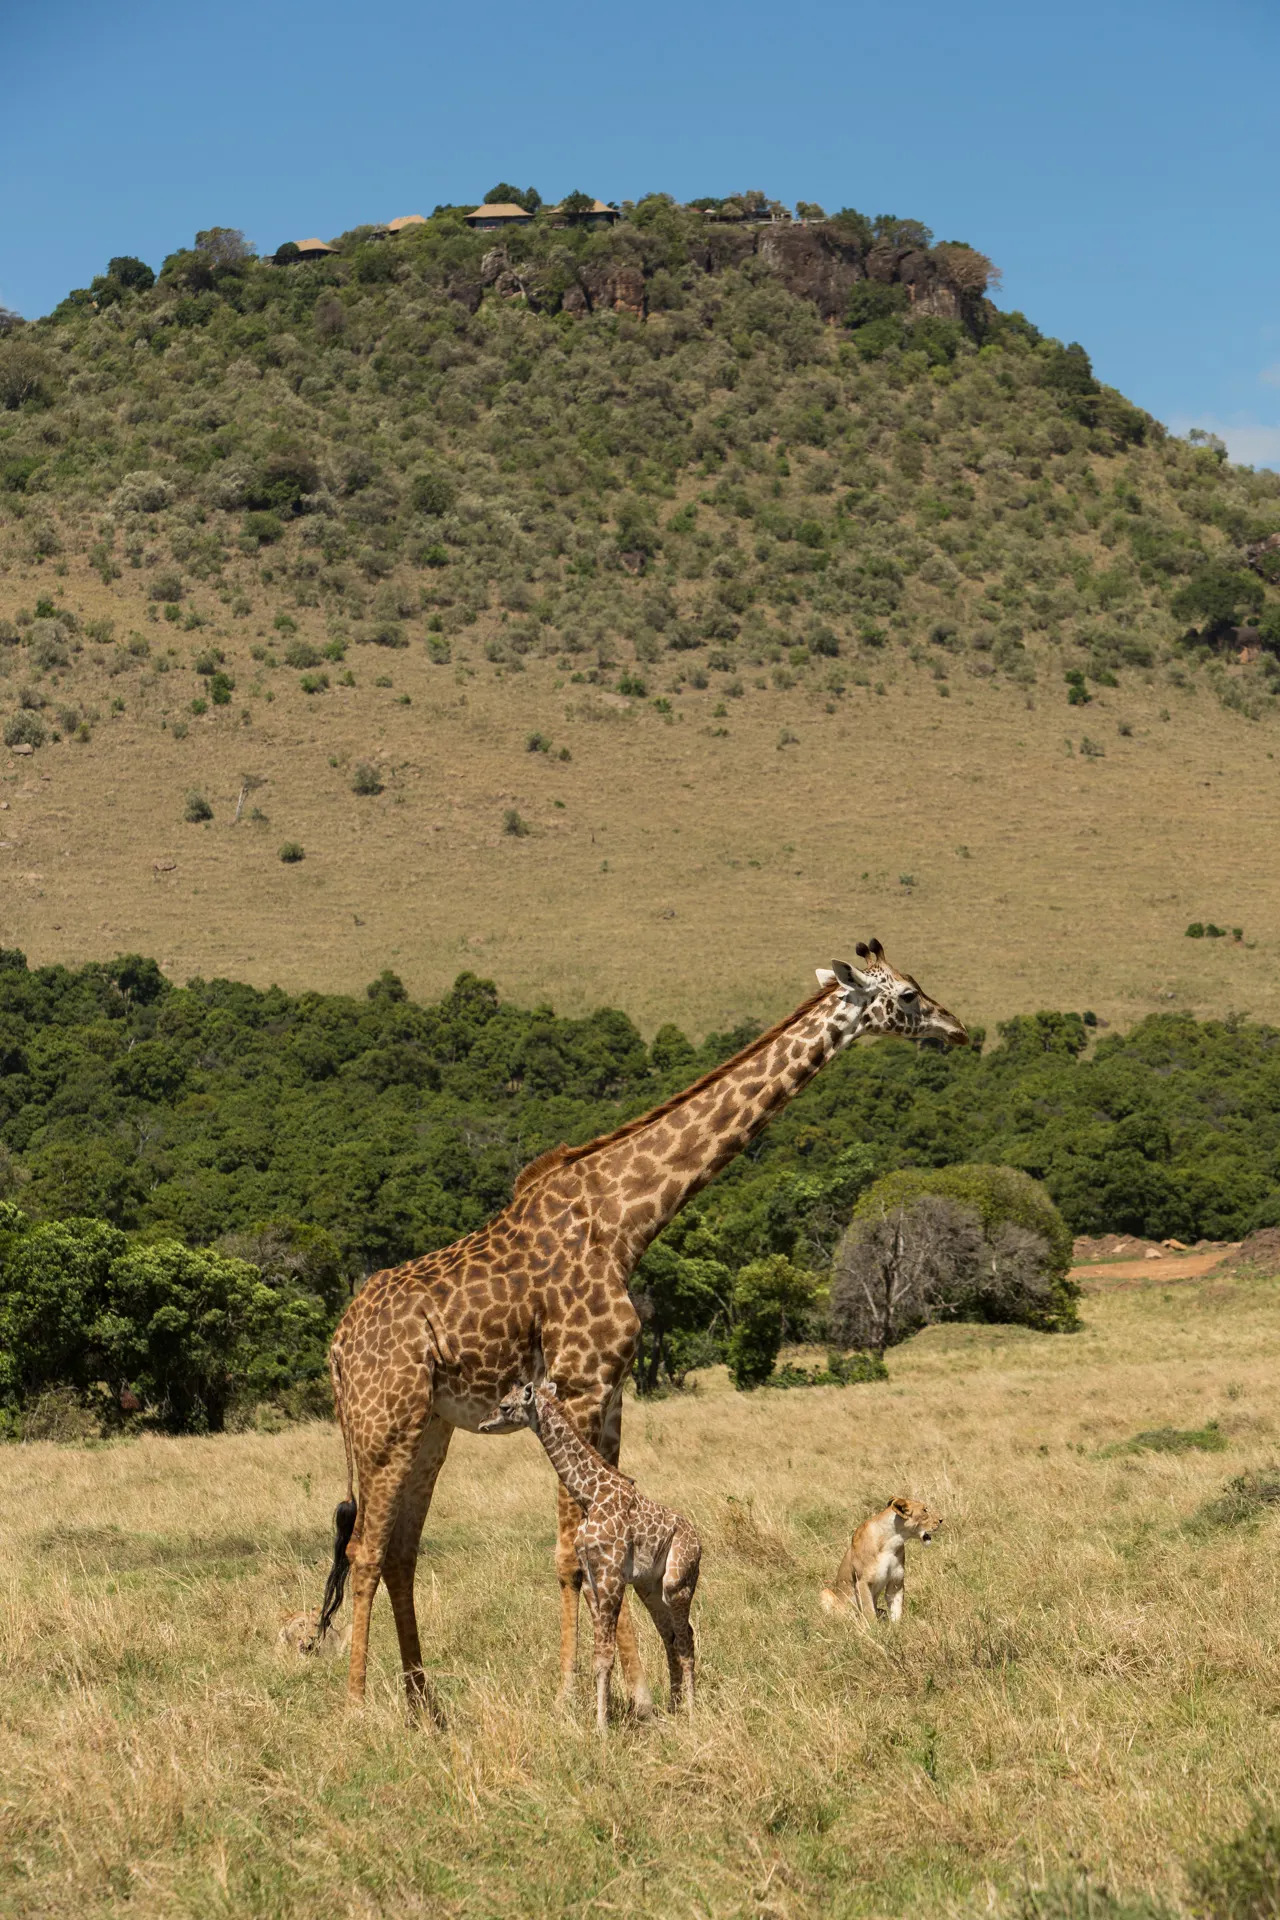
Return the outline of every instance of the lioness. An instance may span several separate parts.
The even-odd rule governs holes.
[[[346,1652],[350,1642],[350,1627],[321,1636],[319,1632],[319,1615],[317,1609],[281,1614],[282,1623],[277,1638],[277,1644],[303,1656],[331,1656]]]
[[[834,1587],[823,1587],[820,1598],[824,1612],[845,1613],[856,1607],[873,1624],[883,1601],[889,1621],[897,1623],[902,1617],[905,1576],[905,1543],[910,1538],[927,1545],[943,1522],[923,1504],[899,1495],[856,1529],[835,1577]]]

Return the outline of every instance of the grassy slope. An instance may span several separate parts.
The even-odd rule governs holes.
[[[1043,1005],[1089,1006],[1117,1023],[1169,1006],[1279,1018],[1280,785],[1274,720],[1250,723],[1200,693],[1136,684],[1098,691],[1090,708],[1069,709],[1056,689],[1029,697],[957,671],[946,702],[926,676],[901,666],[883,696],[853,687],[832,711],[802,685],[721,702],[714,686],[675,695],[670,723],[647,704],[606,698],[540,661],[512,680],[430,664],[423,650],[356,655],[358,687],[307,697],[293,672],[265,675],[276,697],[192,720],[185,740],[158,726],[175,674],[149,688],[94,667],[87,647],[72,672],[103,711],[122,686],[127,712],[102,722],[87,746],[65,741],[26,759],[0,758],[1,940],[40,962],[148,950],[176,977],[220,973],[264,983],[357,989],[389,963],[424,997],[473,965],[518,999],[548,998],[566,1012],[611,1000],[651,1027],[671,1017],[695,1031],[783,1008],[804,990],[809,968],[873,932],[966,1018],[989,1021]],[[109,605],[124,624],[140,612],[72,564],[65,597],[91,618]],[[253,797],[269,824],[230,824],[243,771],[269,780]],[[384,793],[360,799],[350,791],[352,765],[368,758],[384,770]],[[1186,940],[1188,921],[1244,926],[1246,943]],[[184,795],[197,786],[216,811],[207,827],[182,822]],[[245,637],[222,642],[242,684],[254,672]],[[525,748],[532,729],[573,753],[569,763]],[[534,830],[522,839],[502,832],[512,805]],[[305,845],[300,866],[277,860],[284,839]],[[1085,732],[1106,749],[1100,760],[1078,754]],[[31,599],[34,584],[11,575],[0,586]]]
[[[0,937],[40,961],[142,947],[174,971],[356,988],[389,962],[423,995],[469,964],[566,1010],[617,1000],[650,1026],[672,1016],[696,1030],[791,1004],[815,963],[873,932],[971,1020],[1064,1003],[1124,1021],[1162,1005],[1277,1016],[1275,682],[1258,663],[1194,665],[1176,651],[1171,599],[1188,574],[1280,521],[1275,476],[1246,474],[1156,435],[1126,450],[1072,418],[1044,381],[1045,353],[1016,335],[936,369],[910,350],[865,365],[846,337],[753,261],[704,273],[674,215],[662,231],[526,239],[554,279],[565,249],[640,262],[655,310],[644,323],[607,313],[570,321],[486,300],[472,316],[443,290],[451,272],[475,273],[488,243],[437,226],[397,245],[395,281],[364,283],[359,245],[328,267],[254,268],[193,300],[174,285],[19,335],[43,366],[47,402],[0,416],[0,458],[41,462],[0,523],[0,621],[50,598],[79,617],[62,665],[29,642],[0,646],[0,711],[11,718],[26,687],[51,728],[90,735],[0,761]],[[319,507],[251,556],[229,500],[284,446],[315,460]],[[290,638],[347,644],[326,691],[309,696],[283,658]],[[197,655],[213,646],[236,681],[232,704],[193,718]],[[111,488],[138,466],[163,476],[171,504],[155,514],[129,510]],[[411,481],[442,475],[456,502],[444,516],[414,514]],[[264,776],[262,825],[230,825],[242,773]],[[1193,918],[1246,929],[1243,946],[1182,938]],[[660,542],[642,579],[619,562],[645,528]],[[177,572],[182,623],[168,623],[149,592]],[[351,769],[368,759],[384,774],[381,796],[353,796]],[[182,824],[190,788],[214,804],[212,826]],[[1090,674],[1091,704],[1067,706],[1065,671]],[[408,647],[363,645],[391,621]],[[534,828],[527,838],[502,833],[511,806]],[[300,866],[278,863],[283,840],[305,846]],[[535,729],[552,741],[551,757],[524,748]]]
[[[1277,1762],[1270,1645],[1257,1629],[1277,1608],[1273,1526],[1197,1540],[1180,1524],[1232,1476],[1274,1457],[1275,1283],[1206,1281],[1090,1294],[1081,1335],[1067,1339],[974,1328],[930,1332],[893,1356],[888,1386],[741,1397],[707,1377],[699,1393],[628,1412],[627,1461],[645,1487],[691,1512],[707,1543],[699,1598],[702,1700],[695,1724],[616,1730],[602,1750],[586,1719],[555,1716],[551,1476],[533,1441],[457,1440],[429,1525],[418,1594],[445,1731],[409,1733],[399,1717],[390,1615],[379,1601],[371,1706],[358,1723],[341,1719],[342,1666],[297,1664],[273,1645],[279,1611],[314,1602],[341,1472],[337,1433],[326,1425],[207,1441],[145,1441],[85,1452],[37,1445],[0,1452],[5,1750],[3,1911],[14,1915],[181,1914],[574,1913],[958,1914],[1010,1910],[1018,1890],[1080,1862],[1122,1886],[1181,1896],[1181,1862],[1236,1825]],[[899,1489],[930,1498],[946,1518],[937,1547],[910,1555],[905,1626],[871,1639],[815,1611],[852,1521]],[[1230,1438],[1226,1453],[1100,1455],[1138,1428],[1199,1426],[1217,1417]]]

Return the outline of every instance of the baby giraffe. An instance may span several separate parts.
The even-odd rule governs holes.
[[[820,1597],[823,1610],[831,1614],[846,1613],[856,1608],[869,1623],[875,1624],[880,1604],[886,1603],[889,1621],[896,1624],[902,1617],[905,1579],[905,1544],[911,1538],[927,1545],[943,1522],[921,1503],[899,1496],[855,1530],[832,1587],[823,1588]]]
[[[565,1488],[584,1513],[574,1542],[594,1627],[594,1666],[599,1730],[606,1732],[610,1678],[615,1658],[617,1624],[628,1585],[634,1586],[662,1638],[668,1661],[672,1712],[682,1702],[691,1711],[694,1703],[694,1641],[689,1614],[700,1571],[701,1544],[689,1520],[639,1493],[632,1480],[607,1463],[577,1432],[559,1404],[554,1382],[513,1387],[479,1431],[496,1434],[526,1424],[537,1434]]]

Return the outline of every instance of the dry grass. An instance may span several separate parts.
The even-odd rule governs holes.
[[[736,1397],[713,1375],[692,1395],[629,1410],[626,1459],[645,1487],[691,1512],[707,1540],[698,1604],[702,1699],[694,1723],[619,1724],[602,1747],[587,1720],[556,1715],[551,1475],[533,1440],[458,1439],[429,1524],[418,1592],[444,1731],[408,1730],[398,1707],[389,1611],[378,1603],[371,1706],[356,1722],[342,1717],[342,1665],[291,1658],[275,1644],[281,1614],[316,1601],[342,1466],[333,1428],[75,1450],[36,1445],[0,1453],[2,1746],[0,1911],[10,1915],[409,1914],[952,1915],[1009,1911],[1019,1892],[1079,1860],[1121,1885],[1180,1899],[1183,1861],[1245,1817],[1249,1790],[1275,1775],[1279,1705],[1275,1517],[1206,1539],[1183,1524],[1230,1477],[1273,1461],[1278,1325],[1272,1284],[1238,1280],[1090,1295],[1084,1331],[1071,1339],[983,1329],[934,1330],[894,1356],[888,1385]],[[947,1520],[938,1546],[910,1557],[905,1625],[872,1636],[820,1616],[814,1603],[855,1519],[900,1489],[929,1496]],[[1230,1439],[1226,1453],[1102,1455],[1102,1447],[1142,1428],[1201,1426],[1216,1418]]]
[[[1089,1008],[1118,1023],[1167,1007],[1280,1019],[1280,777],[1271,757],[1280,727],[1223,711],[1212,696],[1131,682],[1073,710],[1050,662],[1032,699],[955,667],[952,698],[890,648],[871,671],[885,676],[886,693],[852,685],[839,703],[813,691],[757,687],[768,671],[746,672],[744,698],[723,700],[725,675],[672,697],[672,716],[574,684],[549,661],[505,677],[483,658],[497,615],[453,638],[453,665],[431,665],[419,636],[407,651],[352,647],[357,686],[307,696],[298,673],[253,662],[252,644],[284,645],[271,629],[272,594],[244,572],[256,612],[236,621],[206,588],[194,593],[215,624],[192,634],[146,619],[138,574],[105,588],[75,554],[64,577],[12,564],[0,579],[0,617],[58,586],[72,609],[177,650],[173,671],[142,685],[149,668],[108,679],[91,642],[50,696],[100,710],[91,742],[50,745],[28,758],[0,757],[0,939],[42,962],[148,951],[179,981],[195,974],[356,991],[390,964],[418,996],[435,995],[465,966],[495,977],[505,994],[574,1013],[608,1001],[628,1008],[648,1029],[673,1018],[697,1035],[749,1015],[768,1020],[796,1002],[814,965],[874,933],[964,1018],[987,1023],[1042,1006]],[[233,705],[191,718],[186,739],[161,729],[205,690],[190,662],[208,644],[221,646],[237,682]],[[230,824],[243,772],[268,781],[253,797],[269,825]],[[1193,919],[1243,926],[1245,942],[1185,939]],[[377,765],[384,792],[358,798],[350,784],[360,761]],[[213,804],[212,824],[184,824],[184,798],[195,787]],[[321,612],[295,607],[301,637],[324,641]],[[527,838],[502,832],[510,807],[531,825]],[[301,842],[306,859],[283,866],[280,845]],[[1084,733],[1105,746],[1104,758],[1080,757]],[[526,751],[531,731],[550,738],[553,754]],[[0,706],[15,704],[17,679],[0,685]]]

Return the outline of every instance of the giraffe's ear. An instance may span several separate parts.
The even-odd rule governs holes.
[[[835,984],[837,979],[836,973],[828,968],[819,967],[814,970],[820,986],[825,989]]]
[[[532,1404],[534,1399],[535,1390],[532,1384],[525,1383],[521,1390],[521,1400],[523,1405],[528,1406]]]
[[[543,1390],[549,1397],[556,1398],[558,1394],[556,1383],[552,1380],[548,1380],[543,1383]]]
[[[860,973],[846,962],[836,961],[834,965],[835,976],[846,991],[860,990],[865,992],[870,990],[872,983],[868,977]]]

